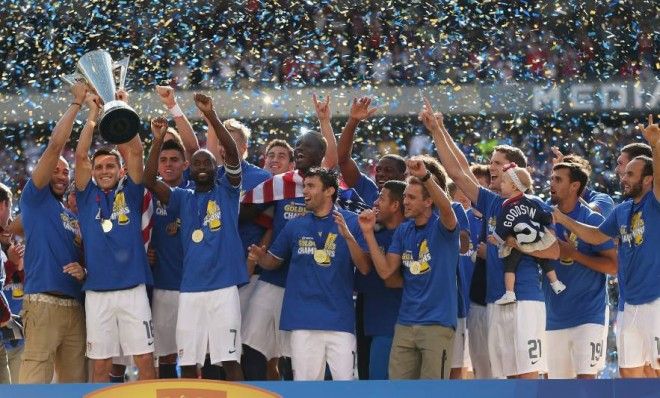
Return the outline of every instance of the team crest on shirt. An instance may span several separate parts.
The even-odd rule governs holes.
[[[304,215],[307,211],[306,206],[303,204],[292,202],[284,205],[284,211],[283,216],[285,220],[290,220]]]
[[[629,231],[626,225],[621,226],[620,229],[621,240],[623,243],[627,243],[632,246],[632,245],[639,246],[643,244],[644,240],[645,225],[642,217],[642,213],[641,211],[634,214],[631,220],[631,226]]]
[[[336,249],[336,242],[337,234],[329,233],[322,249],[318,249],[314,237],[304,236],[298,239],[298,249],[297,253],[300,255],[307,255],[312,256],[318,265],[326,267],[331,264],[331,260],[335,257]]]
[[[113,204],[113,211],[110,219],[116,219],[119,225],[125,225],[129,223],[128,215],[130,211],[126,203],[125,196],[124,192],[121,191],[116,193]]]
[[[221,218],[221,212],[220,208],[214,200],[209,200],[207,204],[207,208],[206,215],[202,224],[205,225],[212,231],[216,231],[220,229],[222,225]]]
[[[156,215],[161,216],[167,216],[168,212],[167,214],[166,206],[163,205],[160,200],[156,200],[156,207],[155,211]]]
[[[81,247],[82,241],[79,224],[78,220],[74,217],[65,211],[63,211],[60,215],[63,225],[64,229],[69,231],[74,234],[74,243],[77,247]]]
[[[419,247],[418,256],[417,255],[418,260],[415,260],[411,250],[406,250],[402,255],[402,261],[404,266],[407,267],[412,275],[419,275],[424,274],[430,271],[431,269],[429,262],[431,261],[431,255],[428,246],[427,240],[425,238],[421,243]]]

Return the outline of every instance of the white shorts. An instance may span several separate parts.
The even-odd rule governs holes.
[[[284,292],[284,288],[262,281],[257,281],[254,291],[250,299],[249,305],[244,322],[242,334],[244,344],[260,352],[268,359],[291,356],[290,341],[290,332],[280,330],[279,326]]]
[[[621,326],[623,323],[623,319],[624,311],[617,311],[614,327],[615,340],[616,344],[617,358],[621,358],[625,356],[625,349],[622,342],[621,337]],[[621,367],[619,363],[621,361],[617,359],[617,366]]]
[[[154,289],[152,300],[152,311],[155,335],[155,355],[159,357],[177,353],[176,336],[176,331],[179,297],[180,291],[168,290]]]
[[[540,301],[523,300],[509,305],[500,305],[489,303],[487,307],[488,319],[488,345],[492,374],[494,378],[501,378],[533,372],[543,372],[547,370],[546,360],[548,347],[545,343],[545,323],[546,318],[545,303]]]
[[[249,302],[253,292],[254,292],[256,284],[259,278],[259,275],[252,275],[250,278],[248,283],[240,287],[239,288],[239,295],[241,310],[241,315],[242,319],[246,319],[246,313],[249,306]]]
[[[638,305],[634,305],[626,303],[620,327],[619,368],[632,368],[644,366],[650,364],[656,370],[660,369],[660,365],[658,361],[660,358],[660,297],[649,303]]]
[[[475,379],[488,379],[492,378],[489,354],[488,349],[488,333],[487,312],[486,307],[475,303],[470,303],[470,308],[467,319],[467,326],[469,333],[469,340],[468,338],[470,360],[474,371]]]
[[[466,318],[458,318],[456,331],[454,335],[452,352],[451,367],[453,369],[468,368],[466,369],[471,370],[472,366],[469,349],[469,333],[466,324]]]
[[[140,285],[131,289],[112,291],[86,291],[85,305],[87,336],[87,357],[91,359],[106,359],[123,355],[139,355],[154,352],[153,324],[146,291],[145,285]]]
[[[575,327],[557,330],[546,331],[548,346],[548,379],[570,379],[575,378],[579,375],[595,375],[605,367],[605,359],[607,351],[605,335],[608,326],[591,323],[580,325]]]
[[[307,330],[293,330],[291,334],[292,365],[294,380],[324,380],[326,362],[330,370],[334,381],[349,380],[354,380],[355,354],[355,347],[356,341],[355,336],[351,333],[335,331]]]
[[[176,339],[178,350],[179,362],[180,366],[190,366],[204,363],[206,354],[210,353],[210,360],[213,365],[225,361],[240,361],[242,349],[241,344],[241,321],[238,289],[235,285],[230,287],[204,292],[181,292],[179,298],[178,316],[176,330]]]

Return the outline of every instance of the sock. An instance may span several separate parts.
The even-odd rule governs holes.
[[[243,344],[243,354],[241,362],[244,375],[246,381],[253,381],[266,380],[267,368],[267,361],[264,355],[260,352],[247,345]]]
[[[159,378],[162,379],[174,379],[178,378],[176,371],[176,364],[159,364]]]

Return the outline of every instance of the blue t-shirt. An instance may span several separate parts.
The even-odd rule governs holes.
[[[324,330],[354,333],[355,327],[355,315],[353,299],[353,288],[354,268],[347,243],[339,233],[332,212],[323,218],[310,213],[288,222],[279,234],[268,252],[280,259],[290,259],[289,269],[282,307],[280,326],[281,330]],[[364,250],[366,246],[359,227],[356,214],[340,209],[351,232]],[[325,250],[327,256],[320,263],[315,260],[315,250]]]
[[[27,183],[21,196],[20,203],[21,216],[25,234],[25,243],[27,248],[24,259],[24,268],[26,277],[24,292],[30,294],[45,292],[58,292],[76,298],[82,298],[81,283],[71,276],[63,272],[63,267],[69,263],[81,261],[81,243],[78,219],[74,214],[64,207],[63,203],[53,195],[49,185],[39,190],[30,179]]]
[[[245,192],[250,191],[263,182],[271,178],[271,174],[267,171],[256,166],[242,159],[241,164],[241,199]],[[247,250],[251,244],[258,244],[266,231],[265,228],[251,221],[239,221],[238,229],[246,258],[247,256]],[[225,173],[224,167],[220,167],[217,172],[217,178],[218,182]]]
[[[210,291],[246,283],[248,279],[245,257],[242,250],[237,250],[241,245],[238,229],[238,220],[240,187],[234,187],[224,175],[209,192],[197,192],[191,189],[173,188],[167,208],[180,215],[181,223],[180,234],[183,246],[183,271],[180,292],[199,292]],[[193,233],[202,230],[201,242],[193,242]]]
[[[303,197],[291,199],[283,199],[274,202],[273,227],[273,240],[276,240],[282,230],[289,221],[301,216],[305,215],[307,211]],[[277,286],[286,287],[287,275],[289,267],[289,263],[286,259],[281,266],[275,270],[262,270],[260,280]]]
[[[379,189],[375,182],[368,177],[364,174],[360,172],[360,176],[355,186],[353,187],[359,195],[368,206],[373,207],[374,203],[378,197],[379,193]]]
[[[571,259],[550,260],[558,278],[569,287],[560,294],[554,293],[546,278],[543,278],[543,286],[545,295],[547,320],[546,329],[551,330],[570,328],[589,323],[594,323],[604,325],[607,296],[606,295],[606,275],[589,268],[578,262]],[[596,256],[600,252],[614,248],[613,240],[599,245],[588,244],[577,238],[575,234],[567,230],[562,225],[556,224],[556,230],[557,238],[569,243],[580,252],[588,256]],[[579,202],[576,207],[567,215],[573,219],[582,223],[594,226],[600,225],[604,219],[601,215],[593,211]]]
[[[585,201],[591,205],[592,204],[596,206],[600,209],[600,213],[604,218],[608,217],[611,213],[614,207],[614,202],[612,198],[608,195],[604,193],[595,191],[588,188],[585,188],[582,196]]]
[[[397,322],[403,325],[439,325],[456,328],[458,302],[457,293],[457,271],[459,252],[459,226],[450,232],[443,226],[438,216],[433,214],[424,227],[416,227],[414,220],[407,220],[398,227],[392,239],[388,252],[400,255],[402,260],[404,284],[402,301]]]
[[[87,278],[83,286],[85,290],[101,291],[125,289],[142,284],[149,284],[152,280],[151,271],[147,264],[146,254],[143,242],[141,223],[144,186],[133,182],[127,175],[116,188],[106,193],[90,180],[85,189],[76,193],[81,231],[84,241],[85,264],[87,268]],[[112,229],[105,233],[102,228],[102,220],[111,220]]]
[[[660,204],[652,191],[646,194],[637,205],[630,199],[615,207],[599,228],[601,232],[611,237],[619,237],[619,250],[622,254],[619,259],[625,261],[618,266],[623,268],[623,282],[625,290],[625,303],[635,305],[649,303],[660,297],[660,252],[655,246],[660,235]]]
[[[163,204],[153,195],[153,205],[154,211],[151,244],[156,253],[156,262],[153,266],[154,288],[166,290],[179,290],[182,278],[183,256],[183,248],[181,234],[181,221],[178,213],[169,208]],[[185,189],[190,189],[195,185],[189,180],[183,180],[179,187]]]
[[[472,274],[468,275],[469,269],[463,267],[464,260],[469,253],[469,249],[465,255],[460,254],[460,231],[465,231],[469,236],[470,232],[469,220],[465,210],[461,204],[457,202],[452,202],[452,207],[457,218],[459,230],[459,261],[457,269],[457,289],[458,311],[458,318],[466,318],[470,306],[465,304],[469,299],[469,284],[467,289],[465,289],[466,283],[468,285]]]
[[[516,273],[516,280],[514,288],[518,300],[526,300],[543,301],[543,294],[541,290],[540,274],[540,270],[535,259],[529,256],[523,255],[517,268]],[[487,257],[486,261],[487,279],[487,290],[486,299],[487,303],[493,303],[505,293],[504,280],[504,271],[502,259],[498,257],[498,246],[487,242]],[[483,222],[487,222],[488,234],[493,234],[495,230],[497,217],[500,216],[502,205],[505,199],[493,192],[480,186],[478,200],[475,209],[483,214],[484,219]]]
[[[363,293],[364,305],[364,313],[363,318],[364,334],[368,336],[393,336],[394,332],[394,328],[398,316],[402,295],[402,289],[398,288],[387,288],[385,284],[376,271],[373,269],[366,275],[356,271],[355,276],[355,290]],[[389,230],[383,227],[374,234],[379,247],[385,254],[390,245],[395,229]]]
[[[518,244],[522,246],[535,243],[541,240],[545,234],[544,230],[552,225],[552,209],[537,197],[531,195],[521,194],[521,195],[505,200],[496,221],[495,235],[502,241],[505,241],[507,237],[512,236],[516,239]]]

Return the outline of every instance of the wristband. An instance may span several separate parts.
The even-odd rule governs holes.
[[[184,115],[179,105],[177,104],[174,105],[174,106],[168,109],[173,118],[183,117]]]
[[[73,105],[77,105],[81,108],[82,108],[82,104],[76,102],[72,102],[70,105],[70,106]]]
[[[420,181],[424,183],[428,181],[429,180],[431,176],[431,172],[427,170],[426,174],[422,177],[421,176]]]
[[[233,175],[235,176],[241,174],[241,167],[240,162],[238,165],[234,166],[232,166],[225,164],[225,172],[229,175]]]

